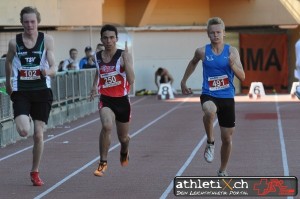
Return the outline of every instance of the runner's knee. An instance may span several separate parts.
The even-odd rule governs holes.
[[[222,143],[226,145],[230,145],[232,142],[232,141],[231,137],[222,137]]]
[[[30,128],[26,128],[25,126],[20,127],[20,125],[17,129],[18,132],[21,137],[26,137],[28,134],[29,136]]]
[[[223,144],[227,144],[228,145],[232,143],[232,133],[228,132],[224,133],[221,134],[221,139]]]
[[[215,116],[215,112],[211,111],[204,111],[204,117],[203,115],[204,120],[214,120]]]
[[[34,133],[33,138],[35,142],[42,142],[43,140],[43,133]]]
[[[26,137],[28,135],[28,131],[24,130],[21,130],[19,131],[18,132],[21,137]]]
[[[120,142],[123,143],[128,143],[130,139],[131,138],[127,135],[125,136],[118,136]]]
[[[102,125],[103,130],[106,132],[111,132],[113,128],[113,125],[109,122],[104,122]]]

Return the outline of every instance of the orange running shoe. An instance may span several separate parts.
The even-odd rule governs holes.
[[[98,168],[94,171],[94,175],[100,177],[102,177],[103,176],[105,171],[107,170],[108,166],[107,167],[107,162],[100,162]]]
[[[120,153],[120,160],[121,166],[126,167],[124,166],[128,166],[129,162],[129,150],[128,152],[124,154],[122,153]]]
[[[30,172],[31,180],[33,184],[33,186],[41,186],[45,183],[40,179],[39,175],[39,172]]]

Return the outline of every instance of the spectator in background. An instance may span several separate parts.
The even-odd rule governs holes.
[[[89,57],[91,57],[93,55],[92,50],[93,49],[89,46],[88,45],[85,49],[85,57],[82,58],[79,63],[79,67],[80,69],[87,68],[95,68],[96,66],[94,62],[93,63],[93,59],[92,62],[89,62]]]
[[[83,64],[82,70],[83,69],[97,68],[96,67],[96,65],[93,59],[93,56],[92,55],[87,58],[87,63]]]
[[[62,72],[63,71],[63,67],[64,61],[63,59],[62,62],[61,60],[58,66],[58,72]]]
[[[96,47],[96,49],[95,53],[99,52],[100,51],[105,49],[103,44],[102,43],[98,43]]]
[[[77,60],[78,53],[77,49],[73,48],[72,47],[69,51],[70,58],[65,60],[63,65],[63,69],[64,71],[73,70],[77,70],[81,69],[79,67],[79,62]]]
[[[174,80],[170,73],[169,73],[167,69],[163,68],[160,67],[160,69],[159,67],[155,73],[155,83],[158,89],[159,89],[159,84],[164,83],[169,83],[170,81],[171,86]],[[158,77],[160,77],[159,83],[158,81]]]
[[[173,93],[176,94],[177,94],[177,92],[172,86],[172,85],[174,81],[173,77],[172,76],[168,71],[167,69],[161,67],[157,69],[155,73],[155,83],[158,89],[159,92],[159,85],[163,83],[170,83],[170,84],[172,88]],[[159,82],[158,81],[158,77],[160,77]]]

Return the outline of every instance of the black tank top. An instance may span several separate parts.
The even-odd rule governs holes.
[[[39,31],[37,40],[35,45],[33,48],[29,49],[24,45],[22,37],[22,33],[16,35],[16,48],[17,58],[19,59],[19,63],[14,62],[14,64],[17,64],[18,71],[17,86],[17,90],[21,91],[30,90],[39,90],[48,88],[47,85],[47,79],[41,73],[41,63],[47,63],[47,61],[41,59],[46,59],[44,48],[44,33],[40,32]]]

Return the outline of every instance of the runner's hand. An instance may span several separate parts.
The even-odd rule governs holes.
[[[181,86],[182,94],[187,95],[192,94],[193,93],[191,89],[192,88],[187,88],[186,84],[182,82],[181,81]]]
[[[93,101],[95,97],[97,94],[97,90],[94,88],[92,88],[90,94],[90,101]]]
[[[45,69],[41,69],[41,73],[45,78],[47,75],[47,70]]]
[[[129,52],[127,44],[127,41],[125,41],[125,48],[122,54],[122,55],[123,62],[125,66],[126,68],[126,63],[130,60],[129,56]]]

